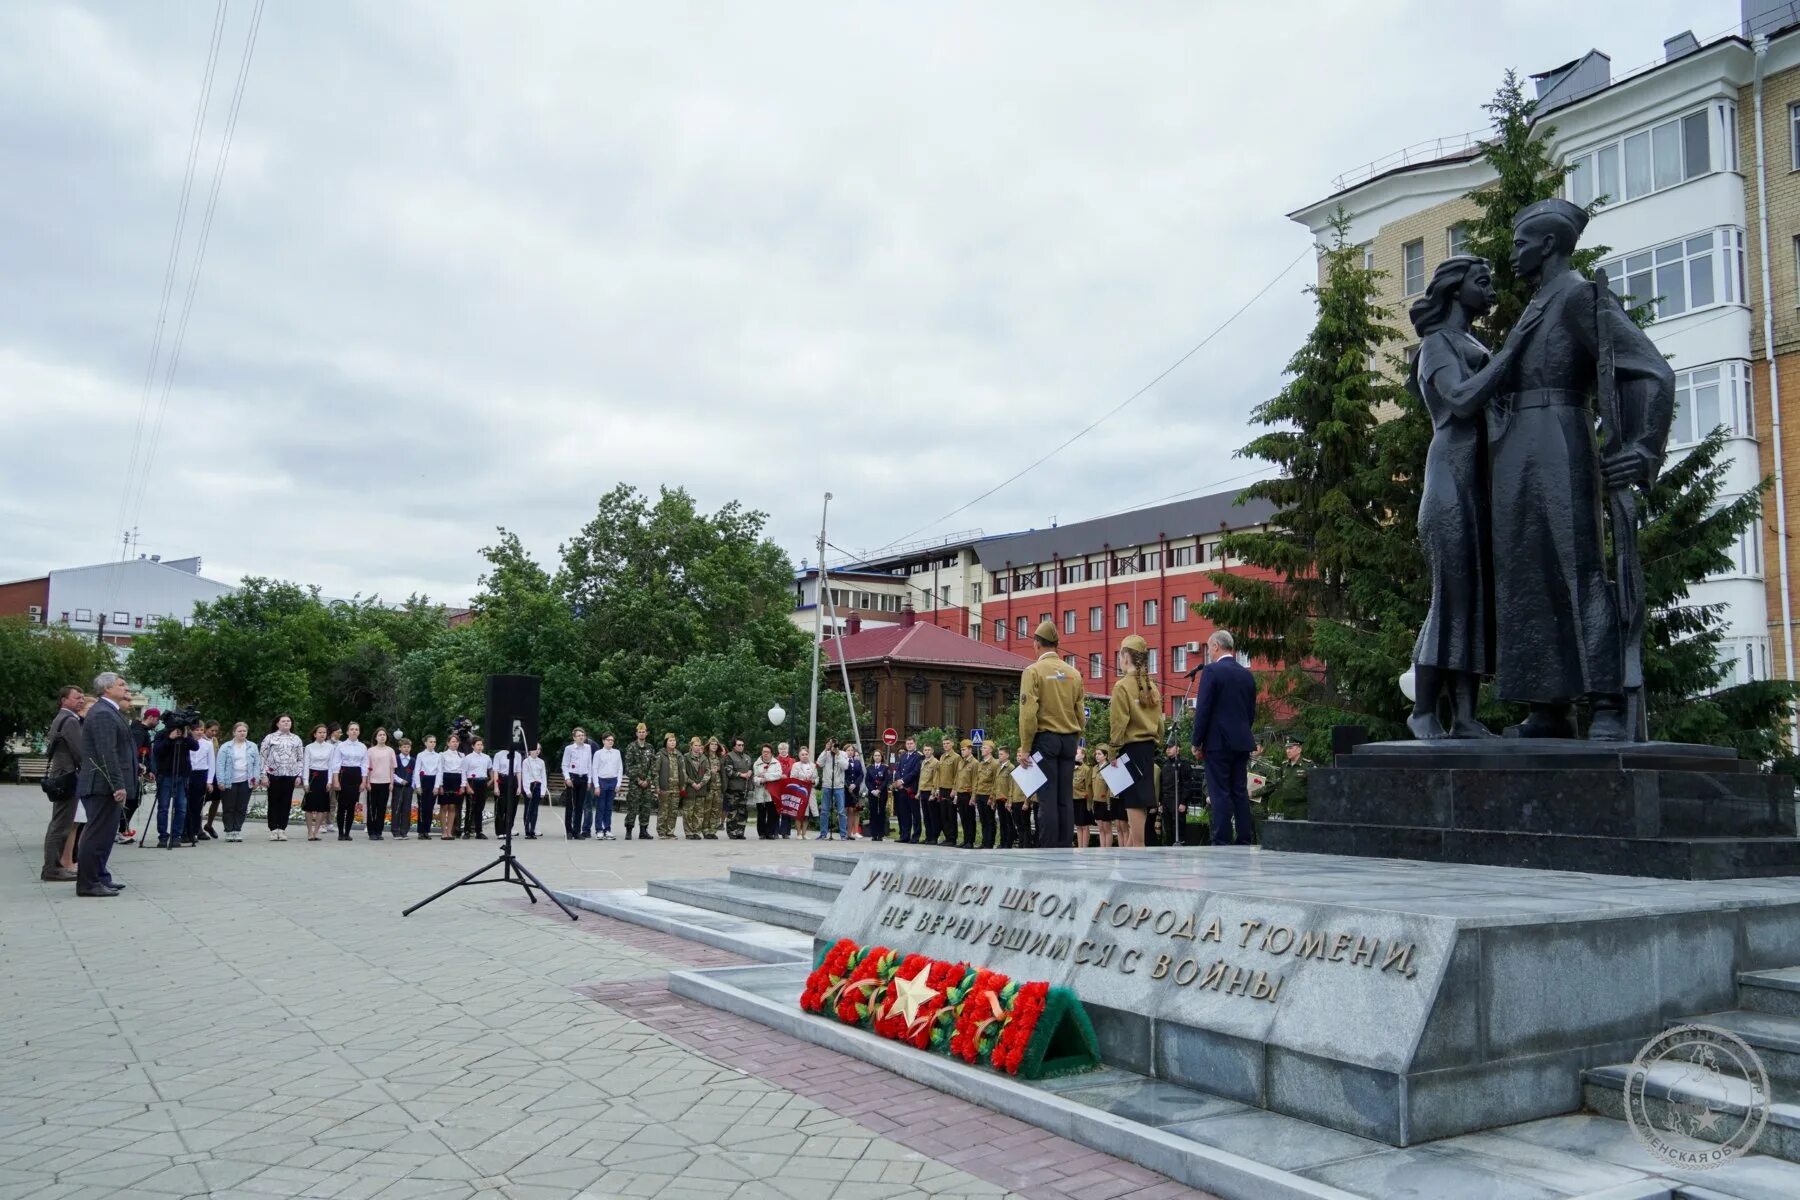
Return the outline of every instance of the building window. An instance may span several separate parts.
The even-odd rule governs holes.
[[[1706,578],[1719,579],[1735,577],[1762,578],[1761,545],[1761,523],[1759,522],[1739,535],[1730,549],[1731,564],[1722,571]]]
[[[1154,599],[1148,599],[1143,602],[1143,625],[1148,626],[1155,626],[1158,622],[1158,601]]]
[[[1089,630],[1097,632],[1103,630],[1103,609],[1099,606],[1094,606],[1089,608]]]
[[[92,610],[84,608],[79,608],[75,610],[75,617],[78,622],[87,622],[93,620]]]
[[[1710,152],[1712,135],[1710,114],[1703,109],[1637,132],[1572,159],[1566,189],[1568,199],[1584,208],[1599,198],[1617,202],[1634,199],[1684,182],[1713,170]],[[1793,144],[1796,127],[1795,107],[1790,107],[1790,139]],[[1800,147],[1790,145],[1796,166],[1800,168]],[[1725,131],[1729,134],[1735,123],[1727,117]]]
[[[1169,553],[1169,566],[1173,568],[1192,565],[1195,560],[1195,546],[1190,545],[1172,548]]]
[[[996,595],[1006,594],[1010,590],[1009,581],[1006,577],[997,573],[992,576],[992,584],[993,590]]]
[[[1468,253],[1468,242],[1469,226],[1467,222],[1459,222],[1447,227],[1447,252],[1450,257],[1462,256]]]
[[[121,626],[128,625],[131,620],[130,613],[116,611],[112,614],[110,623],[116,626]]]
[[[942,718],[941,725],[948,730],[960,730],[960,696],[946,693],[942,698]]]
[[[985,696],[978,691],[974,700],[974,716],[976,728],[985,728],[993,711],[993,696]]]
[[[1627,307],[1650,303],[1653,320],[1666,319],[1723,303],[1743,303],[1741,231],[1723,228],[1598,264],[1607,274],[1611,289]]]
[[[1065,585],[1076,584],[1082,582],[1082,564],[1064,564],[1061,568],[1061,582]]]
[[[1072,669],[1079,672],[1079,662],[1077,658],[1074,654],[1069,654],[1064,656],[1065,663]]]
[[[1141,556],[1141,569],[1145,571],[1159,571],[1162,567],[1162,552],[1158,550],[1148,552]]]
[[[1128,603],[1120,602],[1115,605],[1115,627],[1119,629],[1125,629],[1130,627],[1130,607]]]
[[[1361,248],[1362,252],[1363,270],[1372,272],[1375,268],[1375,257],[1372,243],[1364,243]]]
[[[1150,675],[1155,675],[1159,673],[1158,656],[1159,652],[1157,648],[1149,648],[1147,655],[1147,670]]]
[[[1222,543],[1216,541],[1204,543],[1202,557],[1204,561],[1209,562],[1219,561]]]
[[[1119,556],[1112,559],[1111,570],[1113,576],[1118,577],[1134,573],[1134,560],[1128,556]]]
[[[1077,614],[1074,609],[1064,611],[1063,618],[1063,629],[1066,634],[1073,634],[1077,632]]]
[[[1103,677],[1103,668],[1102,655],[1096,651],[1089,654],[1089,672],[1090,678],[1099,679]]]
[[[1188,603],[1185,595],[1178,595],[1172,598],[1172,611],[1171,618],[1174,623],[1184,623],[1188,618]]]
[[[995,619],[994,624],[994,638],[996,643],[1004,643],[1007,639],[1007,631],[1004,619]]]
[[[1676,373],[1675,407],[1668,441],[1671,448],[1694,444],[1709,434],[1715,427],[1723,426],[1729,436],[1752,437],[1755,433],[1749,364],[1740,360],[1717,364]]]
[[[982,585],[979,581],[971,584],[972,592],[971,603],[976,604],[980,604],[982,600]]]
[[[925,694],[914,692],[907,695],[907,726],[909,730],[924,727]]]
[[[1186,672],[1188,665],[1188,652],[1186,646],[1178,645],[1172,648],[1171,655],[1172,670],[1177,673]]]
[[[951,590],[950,585],[942,585],[940,589],[940,600],[942,605],[949,606],[950,602],[950,594]]]
[[[1016,629],[1017,637],[1022,641],[1029,637],[1029,631],[1028,618],[1024,616],[1019,616],[1016,620]]]
[[[1211,591],[1203,594],[1202,601],[1203,604],[1210,604],[1219,601],[1219,593],[1216,591]]]
[[[1423,293],[1425,285],[1424,245],[1422,240],[1416,240],[1402,245],[1403,277],[1403,294],[1407,296]]]
[[[70,613],[64,610],[61,614],[61,623],[67,626],[70,622]]]

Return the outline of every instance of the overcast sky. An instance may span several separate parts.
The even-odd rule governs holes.
[[[204,556],[208,576],[270,575],[321,585],[328,593],[468,599],[497,524],[548,560],[614,483],[685,485],[708,510],[734,498],[769,512],[771,533],[797,561],[812,552],[822,491],[833,491],[832,541],[853,549],[887,545],[985,490],[1142,386],[1282,271],[1309,242],[1284,213],[1328,194],[1333,176],[1413,142],[1474,129],[1503,70],[1543,71],[1597,45],[1623,70],[1656,58],[1673,32],[1723,33],[1738,16],[1729,0],[1113,4],[338,3],[273,0],[265,10],[189,325],[141,505],[121,504],[215,6],[208,0],[83,4],[9,0],[0,24],[0,580],[116,557],[121,523],[139,525],[143,553]],[[1309,322],[1307,258],[1218,339],[1120,415],[1018,483],[915,536],[1022,529],[1131,507],[1240,474],[1247,411],[1272,391]],[[169,322],[177,317],[254,0],[234,0],[228,14]],[[163,395],[159,368],[143,445]]]

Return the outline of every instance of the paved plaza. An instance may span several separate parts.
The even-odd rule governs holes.
[[[170,851],[118,847],[112,871],[129,889],[115,900],[76,899],[73,887],[36,880],[46,805],[36,788],[0,786],[0,1197],[36,1200],[118,1200],[123,1197],[326,1197],[344,1200],[559,1200],[614,1197],[803,1200],[901,1197],[1196,1198],[1200,1193],[1060,1138],[668,995],[666,971],[740,959],[588,913],[575,925],[511,887],[466,888],[403,920],[400,909],[492,857],[498,842],[270,842],[252,826],[244,842]],[[637,887],[651,877],[722,875],[734,863],[805,864],[818,842],[564,842],[558,812],[548,812],[546,840],[518,843],[522,858],[551,885],[573,888]]]

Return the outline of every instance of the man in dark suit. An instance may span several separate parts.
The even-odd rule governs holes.
[[[1210,660],[1200,679],[1192,739],[1194,747],[1203,753],[1206,782],[1211,811],[1211,840],[1214,845],[1251,845],[1253,840],[1247,777],[1248,758],[1256,743],[1253,731],[1256,709],[1256,685],[1254,677],[1233,655],[1234,641],[1230,633],[1219,629],[1209,640]]]
[[[79,787],[88,814],[77,852],[77,895],[84,897],[113,897],[124,888],[110,877],[108,863],[115,841],[122,804],[136,795],[138,787],[135,752],[128,721],[122,710],[130,695],[125,679],[116,673],[107,672],[96,677],[94,687],[100,698],[92,705],[82,726],[82,765]]]

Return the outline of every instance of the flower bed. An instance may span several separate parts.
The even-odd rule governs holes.
[[[799,999],[803,1010],[873,1032],[879,1036],[1028,1079],[1046,1078],[1089,1070],[1100,1064],[1091,1022],[1073,991],[1041,982],[1019,982],[992,970],[895,951],[883,946],[863,947],[846,938],[822,951]]]

